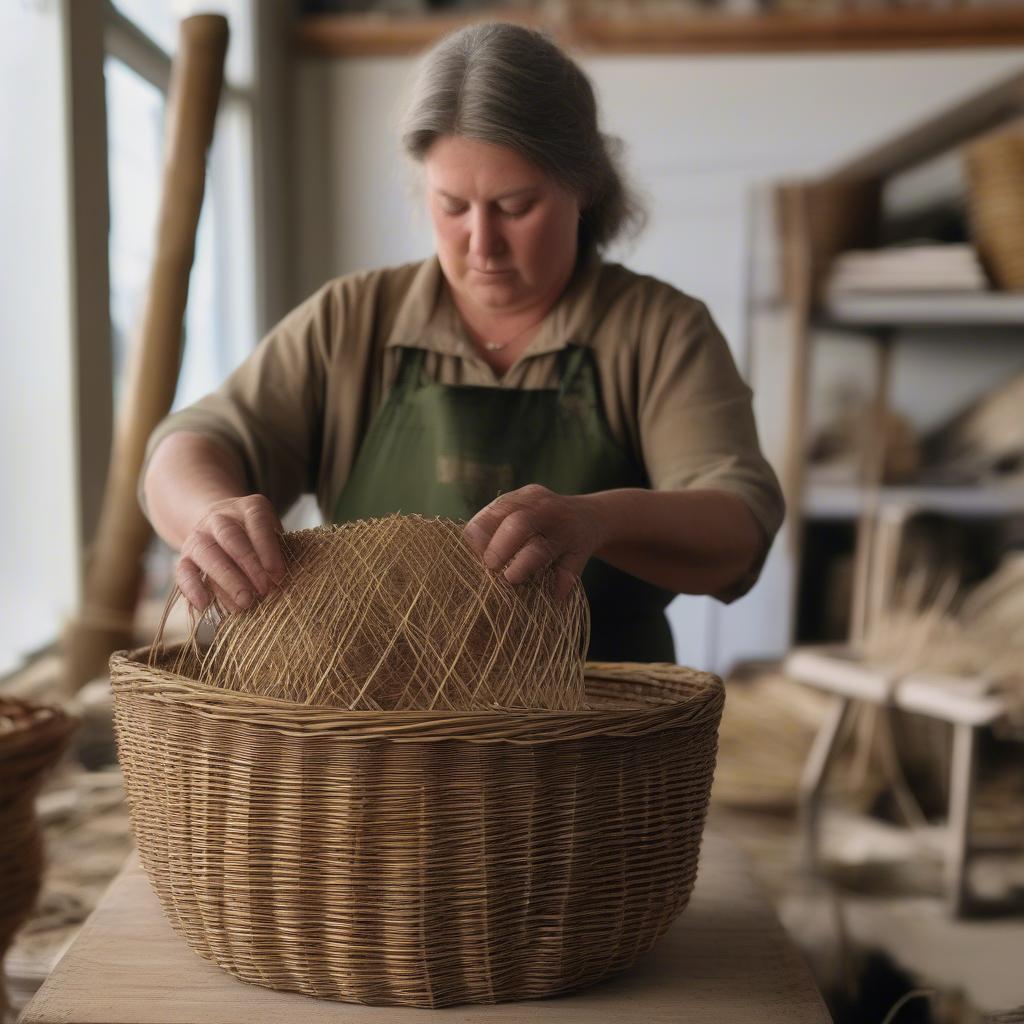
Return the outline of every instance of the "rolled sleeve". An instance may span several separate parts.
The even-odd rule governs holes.
[[[731,589],[715,596],[727,603],[743,595],[754,585],[784,516],[784,503],[777,477],[761,451],[752,407],[752,392],[739,374],[728,345],[704,304],[690,299],[640,353],[639,425],[642,453],[652,487],[661,490],[711,490],[733,494],[745,503],[762,529],[764,542],[752,569]]]

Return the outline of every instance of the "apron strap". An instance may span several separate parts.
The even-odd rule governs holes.
[[[404,398],[417,390],[423,384],[423,365],[425,357],[425,351],[420,348],[402,346],[401,351],[400,364],[394,387],[395,394],[399,397]]]
[[[560,376],[559,397],[560,401],[572,394],[585,398],[592,404],[596,398],[593,376],[591,363],[589,350],[585,347],[570,344],[559,352],[559,366]]]

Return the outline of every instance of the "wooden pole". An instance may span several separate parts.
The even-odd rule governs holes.
[[[165,164],[154,257],[140,329],[130,357],[122,409],[116,425],[109,472],[97,530],[87,565],[82,608],[65,632],[65,677],[71,691],[105,671],[110,653],[133,643],[133,622],[142,580],[142,560],[152,532],[137,503],[136,488],[148,436],[172,405],[180,367],[183,324],[205,182],[206,156],[212,141],[228,39],[227,19],[214,15],[199,15],[181,21],[178,51],[172,69],[165,133]]]

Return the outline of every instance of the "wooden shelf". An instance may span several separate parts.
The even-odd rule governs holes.
[[[971,487],[957,486],[890,486],[882,488],[879,494],[879,504],[883,507],[909,507],[918,511],[959,516],[982,518],[1024,513],[1024,484],[1001,486],[992,485]],[[868,491],[858,486],[820,483],[810,480],[804,491],[803,510],[806,518],[814,520],[855,520],[866,510],[870,496]]]
[[[987,327],[1017,329],[1024,338],[1024,292],[918,292],[914,293],[870,293],[827,296],[816,318],[817,326],[844,328],[924,327],[929,328]]]
[[[509,20],[548,30],[560,44],[574,50],[613,54],[684,54],[840,52],[1007,47],[1024,44],[1024,8],[961,9],[928,11],[900,10],[830,14],[701,15],[613,18],[571,13],[562,19],[519,9],[505,11],[498,8],[461,16],[445,15],[400,16],[379,14],[309,15],[298,20],[295,43],[301,53],[333,57],[410,55],[419,52],[453,29],[481,20]]]

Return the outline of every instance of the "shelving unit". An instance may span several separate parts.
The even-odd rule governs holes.
[[[806,520],[856,520],[872,508],[900,508],[923,513],[933,513],[966,518],[983,518],[1005,516],[1024,510],[1024,485],[994,485],[973,487],[955,486],[884,486],[873,494],[859,485],[823,483],[810,480],[803,491],[802,514]]]
[[[909,673],[867,663],[860,654],[870,623],[889,608],[906,523],[918,512],[932,512],[963,519],[995,518],[1024,513],[1024,482],[967,486],[888,486],[883,483],[885,433],[893,348],[908,329],[935,339],[937,360],[958,332],[975,327],[1024,345],[1024,294],[956,292],[885,294],[828,294],[825,285],[830,265],[840,251],[872,247],[879,236],[882,187],[887,178],[929,160],[1024,112],[1024,73],[819,180],[782,186],[776,196],[783,241],[785,302],[792,326],[791,365],[793,397],[784,480],[790,513],[789,535],[795,579],[800,579],[800,555],[807,523],[847,520],[856,527],[849,642],[835,646],[795,648],[785,663],[789,676],[834,695],[834,710],[817,737],[805,769],[801,806],[807,867],[814,868],[823,788],[841,734],[855,705],[873,706],[883,717],[895,709],[922,714],[952,725],[946,855],[948,907],[954,916],[985,910],[970,891],[966,868],[972,855],[971,812],[979,731],[999,720],[1006,710],[987,680]],[[806,466],[805,444],[815,335],[824,329],[854,332],[875,346],[877,372],[873,411],[859,480],[845,485],[815,479]]]
[[[1024,74],[1020,74],[820,178],[779,186],[775,198],[781,232],[784,300],[792,330],[791,363],[792,401],[782,480],[790,513],[788,529],[794,576],[799,579],[803,532],[807,521],[830,519],[857,520],[856,566],[850,641],[857,643],[869,619],[874,529],[879,516],[901,508],[907,513],[926,511],[966,517],[1001,516],[1024,510],[1024,486],[890,487],[883,485],[884,443],[882,424],[888,406],[892,351],[903,331],[922,331],[935,340],[939,359],[942,345],[964,329],[978,328],[1007,340],[1024,342],[1024,294],[987,292],[829,294],[825,285],[832,260],[843,250],[871,248],[880,236],[882,188],[887,179],[949,151],[1024,112]],[[875,346],[877,374],[868,449],[856,484],[832,485],[809,478],[805,452],[815,336],[824,329],[846,331],[862,336]]]
[[[811,322],[818,328],[888,331],[921,328],[941,332],[973,327],[995,329],[1019,334],[1024,323],[1024,294],[992,292],[972,293],[915,292],[903,294],[869,293],[826,296]]]
[[[586,5],[570,3],[536,9],[489,7],[465,15],[389,15],[377,13],[311,15],[300,18],[295,39],[300,52],[324,56],[395,56],[416,53],[436,42],[445,33],[475,20],[499,19],[523,23],[550,33],[563,46],[592,53],[718,54],[795,53],[948,49],[1015,46],[1024,43],[1024,11],[1012,7],[970,9],[849,11],[829,14],[811,13],[728,15],[717,14],[645,15],[638,13],[615,17],[588,12]]]
[[[844,330],[863,335],[885,348],[880,358],[885,361],[895,333],[910,330],[925,332],[939,344],[967,329],[978,328],[1009,343],[1024,343],[1024,294],[994,292],[931,292],[826,294],[810,318],[810,330]],[[858,483],[834,483],[814,480],[812,472],[804,482],[799,509],[804,520],[858,520],[869,514],[899,507],[909,512],[934,513],[965,518],[1001,517],[1024,510],[1024,483],[985,482],[974,485],[913,485],[885,486],[869,480]],[[880,407],[885,403],[887,396],[881,393],[875,398]]]

